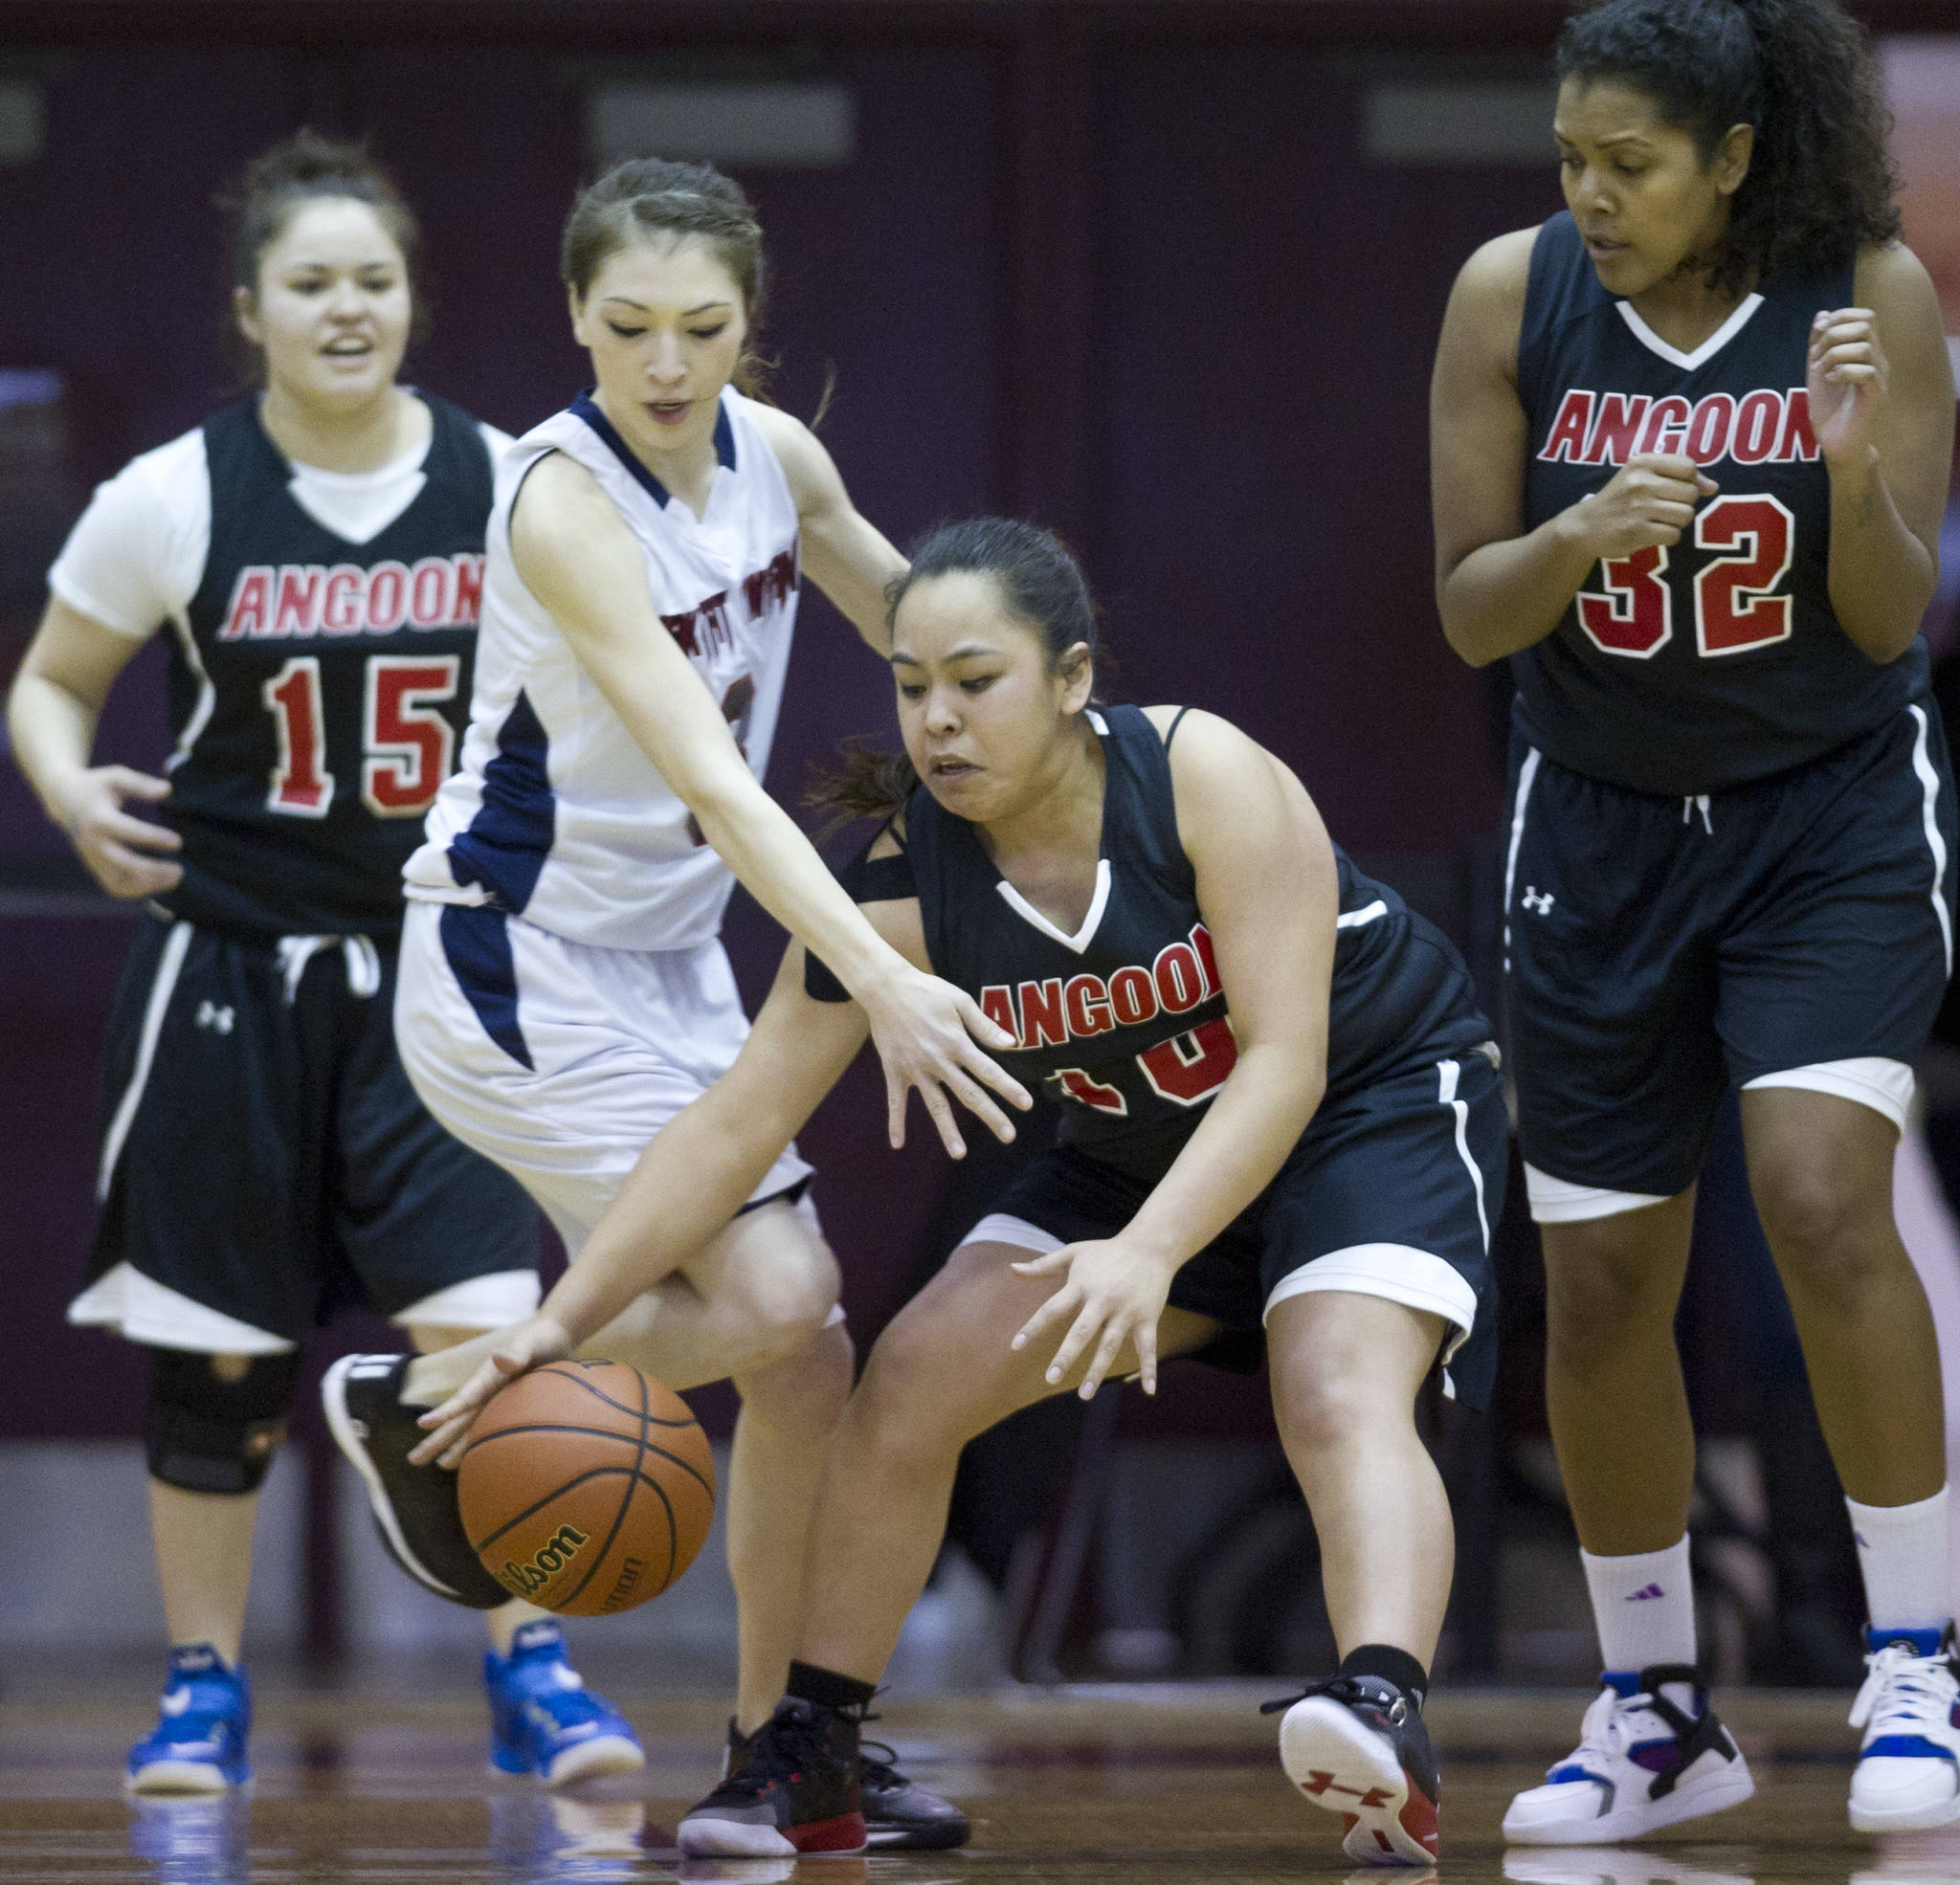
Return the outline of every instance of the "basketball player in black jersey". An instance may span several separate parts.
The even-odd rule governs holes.
[[[132,1749],[126,1781],[141,1792],[218,1791],[249,1778],[250,1693],[239,1655],[258,1489],[281,1436],[308,1333],[347,1300],[366,1299],[430,1347],[505,1321],[537,1301],[535,1211],[514,1182],[436,1126],[409,1087],[390,1032],[402,867],[453,757],[468,707],[495,435],[449,402],[394,384],[413,318],[414,219],[390,180],[361,150],[300,134],[248,169],[234,227],[235,317],[262,369],[263,388],[133,464],[99,492],[51,574],[52,599],[11,695],[13,753],[103,889],[147,902],[110,1026],[97,1237],[73,1320],[107,1326],[154,1351],[146,1436],[152,1526],[172,1648],[159,1727]],[[494,1760],[554,1781],[642,1763],[631,1727],[567,1669],[558,1628],[487,1580],[472,1600],[490,1610]],[[176,745],[162,778],[90,760],[98,715],[119,673],[166,621],[172,629],[168,710]]]
[[[1488,1231],[1501,1208],[1507,1129],[1488,1031],[1451,944],[1336,851],[1295,776],[1226,721],[1174,708],[1092,707],[1096,619],[1079,569],[1054,538],[1024,523],[982,520],[928,535],[895,590],[892,656],[909,765],[860,765],[837,802],[888,821],[845,880],[878,929],[911,961],[961,986],[1019,1042],[1005,1060],[1061,1105],[1061,1141],[1007,1187],[943,1270],[880,1337],[838,1430],[817,1505],[800,1652],[786,1697],[679,1830],[684,1851],[729,1855],[855,1850],[866,1839],[854,1775],[858,1723],[934,1560],[963,1444],[1021,1406],[1134,1371],[1153,1392],[1160,1358],[1200,1352],[1227,1365],[1255,1364],[1263,1331],[1281,1432],[1317,1525],[1341,1671],[1282,1706],[1281,1761],[1307,1800],[1344,1814],[1347,1852],[1363,1863],[1430,1865],[1437,1852],[1437,1775],[1420,1713],[1453,1563],[1449,1504],[1413,1420],[1416,1388],[1439,1365],[1469,1403],[1487,1395],[1495,1359]],[[612,1210],[536,1320],[412,1366],[404,1398],[426,1405],[473,1377],[433,1415],[420,1455],[455,1457],[473,1411],[508,1372],[575,1350],[615,1352],[605,1324],[722,1227],[857,1053],[867,1026],[833,977],[794,945],[735,1068],[655,1140]]]
[[[1952,964],[1954,788],[1917,624],[1932,592],[1955,420],[1952,384],[1932,286],[1898,235],[1882,103],[1862,36],[1830,0],[1610,0],[1567,26],[1554,125],[1568,212],[1485,245],[1461,271],[1436,362],[1433,432],[1438,603],[1451,645],[1475,665],[1509,655],[1518,689],[1505,885],[1511,1035],[1524,1157],[1548,1273],[1548,1405],[1608,1671],[1576,1753],[1509,1809],[1511,1838],[1557,1845],[1631,1838],[1748,1797],[1751,1782],[1699,1683],[1685,1531],[1695,1447],[1673,1333],[1701,1161],[1723,1090],[1738,1088],[1752,1188],[1796,1319],[1821,1418],[1850,1505],[1870,1606],[1869,1675],[1852,1719],[1867,1729],[1850,1811],[1861,1830],[1927,1828],[1960,1816],[1939,1358],[1926,1300],[1892,1221],[1892,1165],[1919,1053]]]

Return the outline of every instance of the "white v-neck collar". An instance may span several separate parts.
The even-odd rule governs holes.
[[[1081,926],[1073,936],[1066,933],[1031,903],[1005,878],[997,880],[996,889],[1008,905],[1032,925],[1080,956],[1093,939],[1103,914],[1111,889],[1111,872],[1108,857],[1099,857],[1095,893]]]
[[[1628,300],[1618,300],[1615,305],[1632,333],[1647,348],[1678,367],[1686,370],[1696,368],[1713,357],[1744,327],[1764,301],[1761,293],[1750,293],[1737,307],[1723,324],[1691,353],[1682,352],[1659,337]]]

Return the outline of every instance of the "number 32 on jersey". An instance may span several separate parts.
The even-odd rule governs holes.
[[[1717,658],[1789,639],[1792,632],[1792,598],[1772,593],[1793,565],[1795,519],[1773,496],[1721,496],[1696,515],[1694,545],[1718,552],[1693,578],[1695,627],[1699,654]],[[1587,635],[1603,653],[1637,659],[1649,659],[1674,637],[1674,590],[1665,580],[1669,551],[1654,545],[1601,565],[1606,592],[1583,591],[1575,598],[1578,619]]]
[[[453,765],[455,735],[439,707],[457,696],[461,659],[455,654],[437,656],[374,654],[367,660],[363,708],[362,803],[377,817],[422,816]],[[266,804],[273,812],[314,818],[326,816],[338,786],[326,750],[320,656],[292,657],[263,686],[262,697],[275,721],[278,746]]]

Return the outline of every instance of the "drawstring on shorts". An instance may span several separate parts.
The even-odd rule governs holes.
[[[283,979],[285,1004],[293,1005],[306,967],[315,955],[337,944],[343,952],[349,993],[360,999],[371,999],[381,987],[381,964],[377,949],[367,935],[290,935],[279,939],[277,949]]]
[[[1690,824],[1695,813],[1699,811],[1706,832],[1712,836],[1711,797],[1706,793],[1684,795],[1682,820],[1683,824]]]

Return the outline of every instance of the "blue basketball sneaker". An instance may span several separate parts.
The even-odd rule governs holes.
[[[568,1659],[562,1630],[554,1621],[537,1620],[519,1628],[508,1657],[486,1652],[483,1673],[492,1715],[491,1762],[498,1771],[534,1775],[555,1787],[598,1775],[642,1769],[646,1759],[631,1724],[612,1703],[590,1693]]]
[[[156,1729],[131,1749],[124,1785],[133,1792],[151,1794],[218,1793],[244,1784],[250,1777],[247,1744],[251,1716],[250,1685],[243,1668],[229,1666],[211,1644],[173,1647]]]
[[[1851,1784],[1849,1816],[1853,1829],[1865,1832],[1919,1830],[1944,1826],[1960,1818],[1960,1682],[1957,1678],[1951,1625],[1946,1630],[1868,1630],[1868,1673],[1849,1719],[1865,1734]]]

